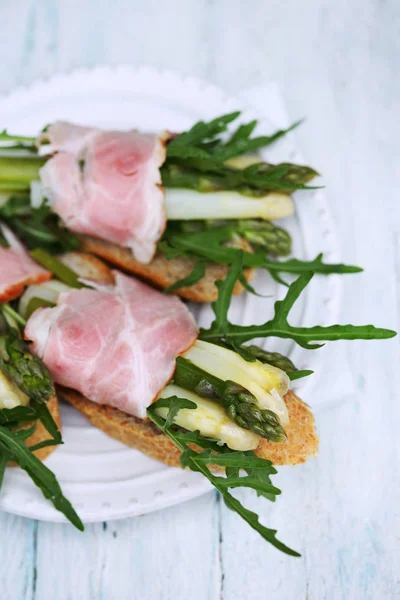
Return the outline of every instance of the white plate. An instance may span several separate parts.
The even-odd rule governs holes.
[[[36,83],[28,88],[19,89],[0,99],[1,128],[6,127],[10,132],[34,135],[46,124],[56,119],[67,119],[81,123],[117,128],[137,128],[154,132],[166,128],[177,131],[190,127],[197,120],[211,118],[243,107],[238,99],[228,97],[220,89],[191,78],[183,78],[168,72],[159,73],[152,69],[114,68],[101,67],[93,70],[82,70]],[[209,490],[211,485],[200,475],[167,467],[113,440],[92,426],[68,405],[62,405],[62,416],[64,444],[51,455],[46,463],[56,474],[66,495],[73,503],[85,523],[122,518],[146,513],[190,499]],[[319,192],[301,192],[298,198],[296,216],[286,220],[285,225],[291,231],[294,241],[294,252],[297,257],[314,258],[320,251],[331,262],[339,259],[335,234],[325,196]],[[64,521],[64,517],[45,499],[27,476],[19,469],[8,469],[0,499],[0,508],[16,514],[48,521]],[[333,323],[337,320],[340,292],[338,275],[325,278],[316,278],[296,308],[291,320],[300,325]],[[263,298],[245,294],[233,300],[230,317],[238,323],[260,323],[270,318],[273,302],[285,292],[263,273],[257,277],[255,287],[269,298]],[[315,369],[321,359],[319,354],[305,351],[288,341],[272,340],[267,347],[288,353],[298,367]],[[292,136],[288,136],[264,153],[271,162],[299,160]],[[276,129],[271,120],[249,109],[243,112],[243,120],[259,119],[258,131],[266,134]],[[210,307],[197,307],[192,308],[202,326],[210,321]],[[302,381],[294,388],[301,394],[307,394],[307,380]]]

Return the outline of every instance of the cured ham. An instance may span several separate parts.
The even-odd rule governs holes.
[[[149,263],[154,255],[157,243],[166,227],[166,216],[164,190],[161,186],[161,177],[159,168],[165,160],[165,143],[169,134],[159,136],[140,133],[136,131],[105,131],[94,128],[83,127],[63,122],[56,122],[39,138],[39,142],[48,141],[50,151],[55,153],[40,171],[44,195],[68,228],[78,233],[91,235],[131,249],[135,258],[142,263]]]
[[[7,302],[21,295],[25,286],[31,284],[42,282],[51,278],[52,274],[34,262],[27,253],[24,247],[9,229],[5,225],[0,223],[0,231],[3,237],[7,242],[9,246],[5,246],[0,243],[0,302]]]
[[[95,289],[80,289],[60,294],[56,307],[36,310],[28,321],[25,331],[26,338],[32,341],[32,350],[42,359],[57,383],[75,389],[94,402],[113,406],[129,414],[142,418],[146,417],[146,409],[172,377],[177,356],[185,351],[196,341],[198,332],[194,319],[187,308],[178,298],[164,295],[140,282],[118,272],[114,272],[116,285],[99,287]]]

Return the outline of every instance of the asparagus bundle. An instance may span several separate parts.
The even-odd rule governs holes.
[[[184,257],[195,260],[193,273],[171,286],[169,291],[193,285],[203,278],[207,262],[231,266],[238,250],[234,242],[243,237],[251,245],[243,262],[243,267],[264,268],[277,280],[282,282],[281,273],[300,273],[312,270],[319,273],[352,273],[361,270],[356,267],[339,264],[325,264],[320,256],[312,261],[276,261],[276,257],[289,256],[291,249],[290,235],[269,221],[293,214],[294,206],[290,194],[295,191],[309,188],[308,184],[318,173],[308,166],[289,164],[272,165],[251,154],[275,141],[297,126],[299,122],[270,136],[252,136],[257,121],[241,125],[226,139],[228,126],[240,116],[238,111],[215,119],[207,123],[200,121],[189,130],[173,137],[167,144],[167,158],[161,169],[162,182],[166,190],[166,205],[168,224],[158,248],[167,258]],[[57,218],[45,204],[32,208],[29,203],[30,183],[39,178],[39,171],[49,157],[37,155],[34,138],[8,135],[5,131],[0,135],[4,150],[0,157],[0,194],[9,199],[6,205],[0,208],[0,216],[32,248],[39,245],[53,251],[67,250],[79,247],[79,239],[60,225]],[[46,133],[40,135],[40,145],[46,144]],[[242,283],[250,289],[242,277]]]

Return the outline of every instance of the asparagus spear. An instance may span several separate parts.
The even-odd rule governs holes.
[[[223,164],[216,163],[209,159],[199,159],[187,158],[185,159],[170,159],[162,166],[161,171],[163,185],[168,188],[187,188],[205,193],[225,190],[235,190],[244,195],[256,197],[261,197],[273,192],[280,192],[286,194],[290,194],[298,189],[305,189],[308,182],[319,174],[309,167],[285,163],[278,165],[263,163],[252,165],[243,170],[229,167]]]
[[[245,238],[251,245],[260,247],[270,254],[277,256],[287,256],[291,251],[291,238],[289,233],[284,229],[269,221],[263,221],[252,219],[241,219],[235,222],[216,220],[200,220],[178,221],[170,221],[167,226],[165,237],[172,233],[181,234],[183,235],[187,234],[212,231],[223,226],[230,228],[231,234],[231,241],[234,241],[236,235]]]
[[[245,351],[249,353],[255,359],[257,359],[264,363],[272,365],[280,369],[289,374],[297,371],[297,369],[291,360],[287,357],[277,352],[271,352],[260,347],[255,345],[246,345],[244,347]]]
[[[286,435],[276,414],[269,409],[260,409],[256,397],[244,387],[237,383],[229,380],[225,381],[211,375],[195,365],[189,360],[179,356],[176,361],[176,368],[174,376],[174,380],[177,385],[194,392],[201,396],[217,402],[224,407],[229,417],[242,427],[248,429],[269,440],[279,442],[285,439]]]
[[[12,190],[13,191],[29,192],[31,181],[39,179],[39,171],[47,159],[36,156],[30,156],[6,155],[0,154],[0,192]]]
[[[290,216],[294,213],[294,203],[289,195],[281,193],[269,193],[260,197],[251,197],[242,194],[235,190],[221,190],[200,195],[198,191],[186,189],[167,189],[165,198],[168,218],[173,220],[186,219],[227,219],[234,220],[238,219],[257,218],[268,220],[279,219]]]
[[[251,245],[261,247],[269,253],[278,256],[286,256],[290,254],[291,250],[291,238],[289,233],[284,229],[275,225],[269,221],[245,220],[239,220],[237,223],[237,230],[238,234],[244,237]]]
[[[0,336],[0,370],[13,381],[21,391],[25,393],[28,397],[39,402],[44,402],[55,394],[54,384],[48,371],[42,362],[39,358],[27,352],[25,344],[23,340],[19,339],[15,331],[10,329],[8,333]]]

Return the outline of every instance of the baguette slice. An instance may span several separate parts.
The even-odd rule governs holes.
[[[75,390],[58,386],[58,390],[61,396],[89,419],[91,423],[113,438],[171,466],[179,466],[180,451],[151,421],[138,419],[110,406],[99,405],[89,400]],[[318,437],[316,433],[314,418],[308,406],[303,402],[292,392],[288,392],[284,398],[289,410],[290,423],[286,430],[288,438],[285,442],[277,443],[261,439],[256,454],[260,457],[269,459],[276,465],[304,463],[308,457],[316,454],[318,449]],[[62,260],[82,277],[90,278],[108,282],[112,281],[112,275],[107,266],[95,257],[77,252],[72,252],[63,256]]]
[[[43,441],[50,439],[51,437],[41,422],[38,420],[35,432],[26,440],[26,445],[29,446],[35,445]],[[54,420],[57,424],[59,429],[61,429],[60,415],[58,399],[56,395],[48,399],[47,406]],[[59,446],[54,445],[52,446],[44,447],[34,452],[37,458],[43,461]],[[30,427],[32,423],[27,423],[20,429]],[[15,462],[10,462],[8,466],[16,466]]]
[[[193,269],[196,262],[192,259],[184,257],[179,257],[169,260],[160,252],[157,252],[151,263],[143,264],[135,260],[130,250],[109,242],[90,236],[81,236],[81,240],[85,249],[127,272],[132,273],[161,289],[166,288],[189,275]],[[214,302],[218,296],[218,291],[214,281],[221,279],[225,279],[228,273],[229,266],[211,263],[206,266],[205,276],[198,282],[192,286],[178,289],[175,293],[183,298],[196,302]],[[255,269],[244,269],[244,275],[247,281],[251,281]],[[237,282],[232,294],[237,295],[244,289],[241,283]],[[249,252],[250,248],[245,240],[241,240],[240,247]]]
[[[110,406],[99,405],[89,400],[74,390],[58,386],[59,395],[76,408],[89,419],[91,423],[111,437],[156,459],[168,465],[180,467],[180,450],[151,421],[138,419]],[[276,465],[293,465],[305,462],[309,456],[316,455],[318,448],[318,437],[315,430],[314,418],[307,405],[303,402],[292,392],[288,392],[285,397],[285,401],[288,407],[290,419],[290,423],[286,430],[288,437],[285,442],[275,443],[262,438],[255,452],[257,456],[270,460]]]

